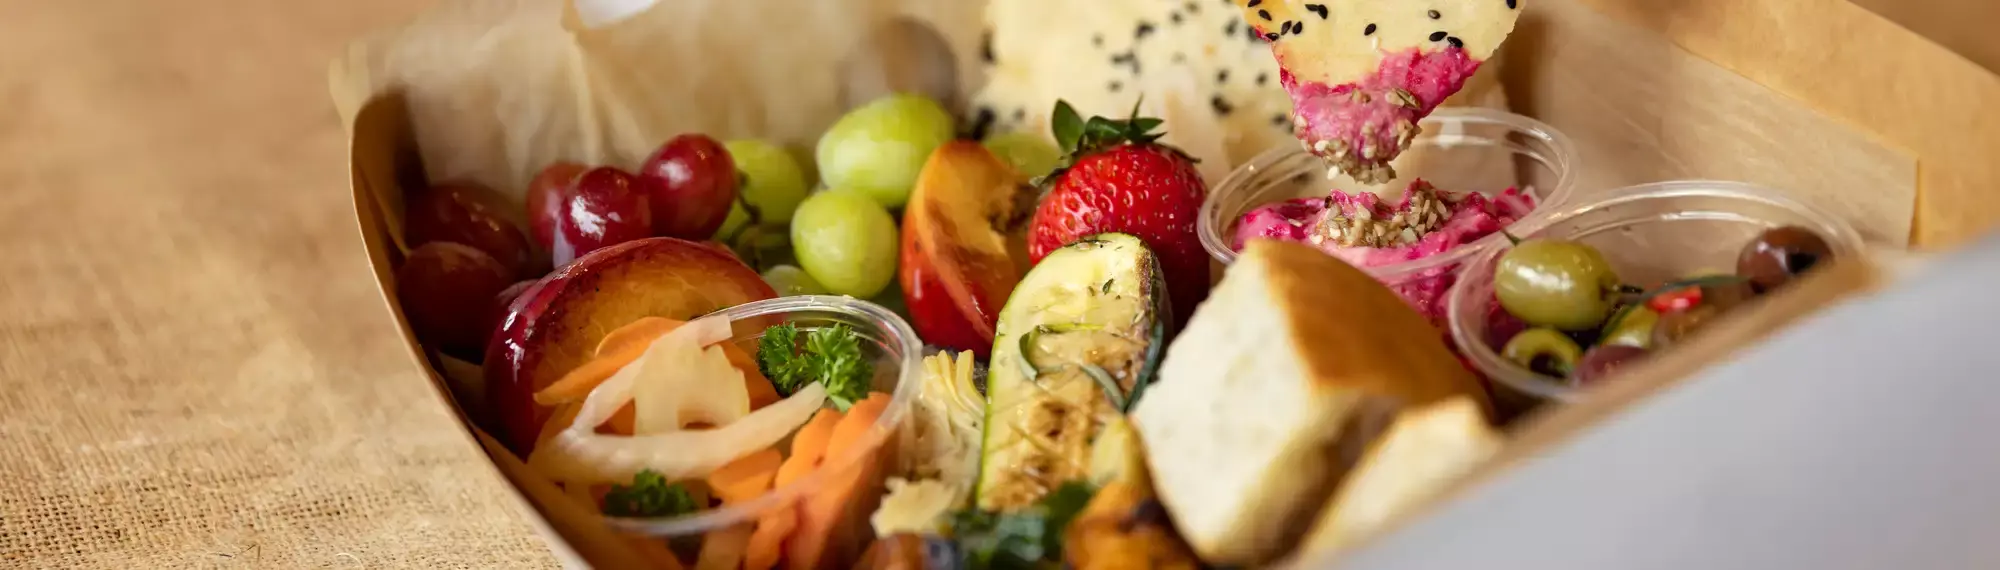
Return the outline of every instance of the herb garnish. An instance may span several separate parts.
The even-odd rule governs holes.
[[[659,473],[647,468],[637,473],[631,486],[613,484],[604,497],[603,513],[610,516],[629,517],[661,517],[679,515],[696,511],[699,507],[686,489],[678,484],[671,484]]]
[[[962,566],[972,570],[1013,570],[1056,567],[1060,565],[1064,530],[1084,509],[1097,490],[1089,484],[1081,481],[1071,481],[1063,484],[1035,504],[1015,512],[999,513],[977,510],[960,511],[953,516],[952,533],[959,545],[963,557]]]
[[[840,323],[807,332],[801,351],[796,325],[785,323],[768,328],[759,343],[757,358],[760,371],[770,380],[781,395],[789,396],[810,383],[817,382],[822,384],[837,409],[844,411],[866,396],[870,388],[873,365],[862,356],[859,338],[850,327]]]

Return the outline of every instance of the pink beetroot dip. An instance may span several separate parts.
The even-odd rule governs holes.
[[[1248,239],[1261,237],[1309,244],[1362,269],[1387,268],[1441,254],[1494,234],[1529,213],[1535,206],[1534,197],[1511,187],[1493,197],[1475,192],[1451,192],[1436,189],[1421,180],[1413,182],[1398,202],[1390,205],[1371,192],[1347,193],[1336,189],[1326,198],[1302,198],[1266,205],[1246,213],[1238,223],[1231,247],[1239,251]],[[1446,265],[1411,275],[1397,275],[1387,284],[1434,324],[1445,323],[1445,293],[1456,280],[1457,265]],[[1336,238],[1328,228],[1347,228],[1350,236],[1355,219],[1386,226],[1390,237],[1371,244]],[[1396,238],[1398,227],[1409,229],[1412,235]],[[1404,219],[1419,220],[1411,223],[1399,223]],[[1370,271],[1378,275],[1388,271]]]

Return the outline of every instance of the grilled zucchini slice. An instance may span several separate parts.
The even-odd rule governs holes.
[[[1128,234],[1095,234],[1051,253],[1029,271],[1017,285],[999,315],[989,369],[980,471],[974,501],[983,510],[1005,512],[1029,506],[1064,482],[1089,478],[1092,443],[1109,420],[1117,417],[1142,395],[1163,354],[1165,324],[1171,321],[1158,261],[1141,240]]]

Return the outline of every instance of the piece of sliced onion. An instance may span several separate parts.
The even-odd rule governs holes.
[[[629,482],[639,471],[651,469],[671,481],[703,477],[732,461],[775,445],[807,421],[826,401],[826,392],[820,384],[814,382],[784,400],[758,410],[728,425],[706,430],[685,430],[642,436],[599,435],[587,427],[566,429],[530,455],[530,466],[555,480],[585,484]]]
[[[633,401],[634,387],[639,376],[662,351],[670,351],[677,346],[703,347],[728,340],[732,334],[727,320],[720,317],[708,317],[688,322],[654,340],[640,357],[625,366],[591,391],[585,398],[582,408],[570,429],[577,429],[578,424],[589,430],[601,425],[626,404]]]
[[[738,420],[750,412],[749,394],[742,375],[719,347],[699,348],[688,342],[660,343],[652,357],[643,363],[635,362],[641,368],[633,382],[633,402],[635,410],[635,435],[650,435],[682,430],[694,423],[722,426]]]

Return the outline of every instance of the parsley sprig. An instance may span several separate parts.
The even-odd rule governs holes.
[[[952,534],[960,547],[963,567],[975,570],[1010,570],[1060,567],[1064,529],[1083,511],[1097,490],[1089,484],[1078,480],[1063,484],[1033,505],[1015,512],[997,513],[973,509],[955,513],[952,522]]]
[[[603,511],[606,515],[624,517],[661,517],[678,515],[696,511],[700,508],[688,491],[679,484],[670,484],[660,473],[647,469],[636,474],[632,486],[613,484],[604,497]]]
[[[788,322],[768,328],[760,341],[757,356],[760,371],[770,380],[781,395],[789,396],[810,383],[817,382],[822,384],[837,409],[844,411],[868,395],[874,366],[862,355],[859,338],[850,327],[840,323],[806,332],[802,348],[796,326]]]

